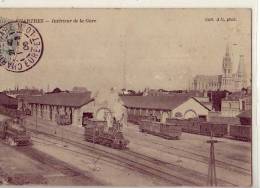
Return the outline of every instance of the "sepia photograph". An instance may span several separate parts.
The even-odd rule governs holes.
[[[9,8],[0,10],[0,187],[8,185],[25,186],[31,185],[50,186],[202,186],[249,187],[255,182],[252,170],[254,163],[252,157],[254,140],[252,136],[252,92],[252,9],[248,8],[131,8],[66,8],[52,9]]]

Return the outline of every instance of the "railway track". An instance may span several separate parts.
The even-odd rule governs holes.
[[[166,153],[180,157],[189,159],[197,161],[208,165],[208,157],[197,153],[193,152],[180,148],[163,144],[150,140],[149,141],[149,142],[159,146],[159,147],[155,148],[158,150]],[[229,163],[219,160],[215,160],[216,164],[216,168],[217,167],[225,169],[245,175],[251,176],[251,171],[247,169],[240,166]],[[174,152],[174,153],[170,150],[168,149],[173,149],[179,151],[179,153]],[[148,146],[144,144],[145,148],[146,147]],[[161,149],[161,148],[165,148],[166,149]],[[146,139],[141,139],[144,140]]]
[[[207,163],[208,165],[208,152],[204,154],[206,155],[200,154],[196,153],[198,152],[191,151],[181,148],[170,145],[166,143],[163,144],[158,142],[151,138],[147,139],[142,135],[142,137],[140,134],[139,139],[139,140],[143,140],[142,141],[151,143],[159,146],[158,149],[167,153],[177,155],[176,153],[168,152],[170,148],[171,149],[177,150],[183,153],[188,153],[185,155],[180,155],[180,157],[184,157],[189,159],[193,159],[193,156],[196,160],[203,163]],[[248,169],[235,164],[230,164],[232,163],[228,161],[228,162],[220,160],[216,160],[216,166],[221,168],[223,167],[226,169],[230,168],[231,171],[236,171],[240,172],[244,171],[245,175],[251,175],[251,170]],[[133,133],[129,133],[126,135],[130,138],[134,138]],[[167,150],[161,150],[161,148],[165,148]],[[146,145],[145,145],[146,147],[148,146]],[[190,157],[191,155],[192,157]]]
[[[126,153],[130,155],[135,156],[144,160],[147,160],[154,161],[157,165],[169,167],[167,168],[172,169],[179,172],[180,170],[184,176],[188,178],[192,181],[198,181],[198,179],[201,183],[202,184],[206,182],[208,177],[207,175],[191,169],[187,169],[184,167],[179,166],[171,163],[155,159],[149,156],[134,152],[135,151],[123,151]],[[228,181],[220,179],[217,179],[218,185],[221,186],[236,186],[236,185]]]
[[[184,178],[178,177],[167,171],[164,171],[159,167],[153,164],[149,163],[144,164],[139,161],[134,160],[121,156],[116,155],[111,153],[109,153],[96,147],[95,148],[87,145],[72,141],[71,140],[63,139],[63,143],[69,144],[77,147],[83,150],[87,151],[91,151],[94,155],[94,156],[98,156],[102,157],[102,160],[107,160],[103,157],[110,159],[106,162],[111,162],[111,160],[119,162],[123,166],[128,168],[137,170],[142,173],[152,176],[156,178],[159,178],[169,183],[169,185],[179,186],[183,185],[190,186],[194,185],[198,186],[202,185],[195,182],[191,181]],[[52,135],[48,135],[43,133],[39,133],[50,138],[55,139],[56,139],[60,141],[62,140],[58,137]],[[79,154],[91,156],[89,152],[85,152],[73,151]],[[69,150],[71,150],[67,148],[63,149]],[[50,141],[49,144],[51,144]]]
[[[78,146],[82,149],[86,150],[86,149],[104,157],[108,157],[110,159],[115,160],[119,162],[125,166],[136,169],[146,174],[152,175],[156,177],[160,178],[169,182],[173,185],[195,185],[199,186],[206,185],[207,175],[200,173],[196,171],[184,168],[176,165],[155,159],[151,157],[139,154],[129,150],[121,151],[117,151],[112,153],[98,149],[88,145],[89,143],[84,144],[76,142],[72,142],[71,140],[65,140],[63,139],[66,143]],[[222,180],[218,180],[220,185],[228,185],[230,186],[235,184]],[[56,137],[51,135],[47,135],[51,137]],[[57,139],[61,140],[60,138]],[[86,155],[86,153],[83,154]]]
[[[207,179],[207,175],[202,173],[163,161],[129,150],[125,151],[117,151],[109,148],[99,149],[103,147],[93,147],[91,143],[82,143],[85,141],[80,142],[69,139],[58,137],[54,135],[50,135],[46,133],[39,132],[32,129],[30,130],[34,132],[38,133],[57,140],[61,140],[66,143],[76,146],[84,150],[92,151],[94,153],[99,156],[105,157],[118,162],[129,168],[135,169],[143,173],[148,174],[153,176],[164,180],[174,185],[184,185],[188,186],[190,185],[201,186],[206,185]],[[177,150],[183,152],[178,154],[167,151],[160,149],[157,150],[161,151],[166,152],[172,155],[181,157],[208,164],[208,157],[173,146],[169,146],[150,140],[148,141],[152,143],[164,148]],[[226,163],[222,161],[217,161],[217,167],[228,169],[234,171],[240,168],[239,174],[240,172],[248,169],[231,164]],[[231,186],[236,185],[224,180],[218,180],[220,185]],[[79,153],[77,154],[84,154],[82,152],[74,151]],[[249,173],[244,173],[247,175],[252,175]],[[50,145],[54,143],[49,142]],[[226,168],[231,165],[232,167]],[[44,124],[40,125],[44,127]]]
[[[206,185],[207,179],[207,175],[203,173],[193,170],[189,168],[181,167],[178,165],[171,164],[164,161],[158,160],[149,156],[142,155],[133,151],[129,151],[125,152],[113,150],[113,149],[98,145],[94,149],[92,144],[84,141],[73,141],[70,139],[61,138],[67,143],[80,144],[83,149],[93,150],[100,152],[106,156],[118,161],[125,163],[127,161],[131,163],[128,166],[134,167],[140,171],[147,173],[153,174],[153,175],[165,180],[170,180],[174,179],[174,183],[179,182],[175,185]],[[192,157],[188,157],[192,154],[185,150],[182,152],[187,153],[183,155],[177,154],[181,157],[204,163],[204,164],[208,165],[208,158],[202,155],[192,155]],[[220,184],[227,185],[236,185],[224,180],[219,180]],[[42,123],[42,125],[38,124],[40,126],[44,126],[44,130],[49,126]],[[153,141],[152,142],[163,147],[165,145],[157,143]],[[176,150],[180,150],[179,148],[171,147]],[[59,138],[54,135],[48,135],[53,137]],[[176,153],[169,153],[176,156]],[[222,168],[226,166],[218,166]],[[112,156],[107,156],[108,155],[114,155]]]
[[[13,178],[8,184],[11,185],[27,185],[29,182],[29,185],[37,185],[48,184],[48,178],[60,178],[58,179],[66,178],[74,178],[80,181],[77,185],[100,186],[104,185],[104,184],[85,172],[58,159],[53,157],[30,146],[11,146],[5,143],[3,144],[23,154],[33,160],[38,162],[43,165],[36,166],[42,170],[48,168],[43,172],[50,170],[52,172],[46,174],[42,172],[38,174],[38,173],[32,174],[34,173],[29,173],[15,172],[17,168],[13,168],[14,172],[9,172],[6,176]],[[19,179],[15,179],[16,177]]]
[[[110,164],[112,164],[130,169],[140,172],[153,177],[154,178],[158,178],[156,175],[149,173],[143,169],[137,169],[133,166],[132,165],[121,161],[115,160],[113,159],[115,158],[111,158],[101,155],[96,154],[98,153],[93,153],[92,151],[80,148],[77,148],[77,150],[73,149],[69,149],[71,148],[66,145],[66,147],[61,143],[56,142],[58,141],[53,141],[47,140],[47,139],[43,141],[42,136],[41,138],[37,137],[34,136],[33,141],[44,145],[49,145],[53,146],[56,145],[56,146],[73,153],[74,154],[80,155],[84,157],[89,157],[95,159],[95,164],[98,163],[99,160],[101,160]],[[168,182],[169,181],[164,179],[164,181],[167,181],[168,185],[169,186],[178,186],[178,184],[171,182],[173,181]],[[90,169],[95,171],[100,169],[99,167],[93,168],[93,167]],[[161,177],[162,176],[158,177],[161,178]],[[36,140],[34,139],[37,138]]]

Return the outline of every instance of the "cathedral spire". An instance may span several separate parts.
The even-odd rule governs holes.
[[[231,77],[232,75],[232,63],[231,58],[229,54],[230,52],[229,45],[227,44],[226,48],[226,52],[224,57],[223,60],[223,73],[224,77]]]

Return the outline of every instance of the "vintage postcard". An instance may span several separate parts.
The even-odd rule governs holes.
[[[255,180],[252,174],[252,146],[254,142],[252,138],[252,105],[252,10],[244,8],[218,8],[182,9],[178,8],[136,9],[89,9],[46,9],[9,9],[0,10],[0,185],[121,186],[210,186],[247,187],[252,185]]]

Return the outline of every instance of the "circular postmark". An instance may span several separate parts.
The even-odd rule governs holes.
[[[43,41],[41,36],[38,30],[31,24],[24,22],[12,21],[0,26],[0,66],[3,66],[6,70],[14,72],[22,72],[26,71],[30,69],[37,64],[41,57],[43,52]]]

